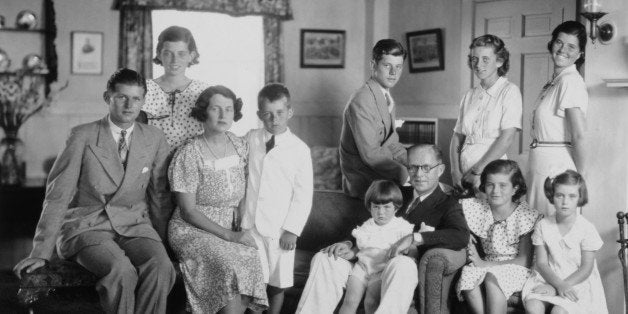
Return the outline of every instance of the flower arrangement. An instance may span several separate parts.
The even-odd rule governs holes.
[[[0,126],[4,131],[6,136],[16,136],[19,129],[28,119],[45,108],[50,106],[53,101],[56,97],[57,93],[67,87],[67,83],[57,91],[49,93],[45,96],[45,79],[43,75],[37,74],[30,70],[21,69],[14,73],[6,73],[0,74]]]

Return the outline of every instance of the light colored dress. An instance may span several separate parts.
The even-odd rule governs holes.
[[[181,218],[178,207],[169,223],[169,242],[179,261],[186,289],[189,307],[193,313],[215,313],[226,305],[228,301],[240,294],[250,297],[249,303],[244,305],[257,311],[265,309],[268,305],[264,280],[258,253],[254,248],[223,240],[213,234],[194,227]],[[188,140],[176,153],[169,169],[169,178],[172,191],[196,194],[196,208],[209,219],[225,228],[231,229],[234,211],[245,194],[246,172],[248,149],[245,141],[228,132],[227,136],[234,145],[237,155],[230,156],[213,161],[205,158],[201,152],[202,139],[198,137]]]
[[[162,90],[160,86],[153,80],[147,80],[147,92],[142,110],[148,114],[148,124],[155,126],[162,130],[165,134],[168,143],[173,151],[182,145],[186,140],[199,134],[203,133],[202,123],[189,115],[198,97],[202,91],[209,87],[209,84],[196,80],[192,80],[186,88],[179,92],[173,93],[168,93]]]
[[[575,64],[564,70],[550,82],[544,88],[536,101],[532,124],[532,138],[544,142],[571,142],[572,138],[569,125],[564,111],[569,108],[579,108],[585,115],[588,107],[588,95],[584,81],[576,69]],[[530,149],[527,180],[528,192],[528,202],[532,208],[536,209],[545,215],[553,215],[554,207],[547,199],[544,193],[544,182],[548,176],[553,177],[569,169],[576,170],[572,155],[571,146],[564,145],[553,145],[549,144]]]
[[[532,241],[535,246],[544,245],[548,251],[549,266],[559,278],[564,279],[576,271],[581,265],[581,251],[597,251],[602,247],[603,242],[594,226],[582,216],[578,215],[575,223],[569,232],[563,236],[560,233],[554,216],[550,216],[539,221],[532,236]],[[533,288],[547,284],[541,275],[535,271],[533,276],[528,280],[524,286],[522,293],[523,300],[536,299],[558,305],[566,309],[568,313],[579,314],[608,313],[603,287],[596,262],[591,273],[586,280],[574,286],[579,301],[574,302],[559,296],[549,296],[532,293]]]
[[[458,119],[453,132],[465,135],[465,140],[460,155],[460,162],[462,173],[466,172],[484,156],[492,144],[499,136],[502,130],[513,128],[521,129],[522,105],[522,98],[519,88],[504,77],[500,77],[489,89],[484,89],[479,85],[466,92],[461,101]],[[505,154],[502,159],[506,158]]]
[[[504,220],[496,221],[493,216],[487,200],[472,199],[462,199],[461,203],[465,217],[471,232],[480,238],[480,242],[484,251],[486,261],[502,261],[514,259],[519,253],[519,246],[520,238],[533,230],[535,223],[539,217],[539,213],[535,209],[530,209],[527,203],[523,201],[518,205],[510,216]],[[507,299],[514,293],[520,291],[531,273],[530,269],[516,264],[506,264],[488,267],[477,267],[471,264],[463,267],[460,279],[456,288],[459,297],[462,301],[461,291],[466,290],[472,290],[484,281],[487,272],[492,273],[496,278],[499,286]]]
[[[376,224],[372,217],[363,224],[352,231],[352,235],[356,240],[356,245],[359,250],[357,254],[358,261],[354,267],[361,267],[368,279],[374,275],[381,274],[385,267],[388,260],[388,252],[393,244],[405,236],[412,234],[414,225],[399,217],[393,217],[390,222],[382,226]],[[377,275],[374,279],[380,279]]]

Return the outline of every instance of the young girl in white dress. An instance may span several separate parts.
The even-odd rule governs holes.
[[[535,275],[526,282],[522,294],[527,313],[545,313],[549,307],[552,314],[563,313],[608,313],[602,284],[595,260],[595,253],[604,244],[595,228],[589,221],[579,214],[577,208],[586,205],[588,198],[585,182],[581,175],[571,169],[560,174],[553,180],[547,178],[545,184],[545,194],[556,210],[555,214],[544,218],[538,223],[533,234],[532,239],[536,254]]]
[[[365,205],[373,217],[353,230],[352,234],[356,240],[356,245],[353,249],[356,254],[358,261],[353,268],[348,281],[344,300],[339,314],[355,313],[366,291],[366,296],[364,301],[366,313],[371,313],[375,311],[379,303],[379,293],[381,285],[381,275],[388,261],[388,251],[397,241],[412,233],[414,225],[399,217],[395,217],[395,213],[403,204],[402,193],[395,183],[385,180],[375,180],[365,194]]]

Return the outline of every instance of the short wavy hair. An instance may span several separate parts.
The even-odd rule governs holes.
[[[156,55],[153,59],[153,63],[158,65],[162,65],[162,61],[159,58],[161,52],[163,48],[164,42],[176,42],[180,41],[186,43],[190,52],[195,52],[196,54],[190,63],[189,66],[199,63],[199,53],[196,44],[195,40],[190,30],[184,27],[176,26],[170,26],[160,33],[156,49]]]
[[[486,193],[486,182],[488,175],[495,174],[506,174],[510,176],[510,181],[513,186],[518,188],[512,197],[512,201],[515,202],[527,193],[527,187],[522,173],[516,161],[499,159],[491,162],[485,167],[481,174],[479,190],[484,193]]]
[[[392,39],[383,39],[378,41],[372,50],[372,59],[377,63],[382,59],[384,55],[402,56],[405,62],[407,55],[407,51],[399,41]]]
[[[549,177],[547,177],[544,183],[544,194],[553,205],[553,199],[556,187],[559,185],[578,185],[579,199],[577,204],[580,208],[588,203],[588,192],[584,178],[577,172],[573,170],[566,170],[566,171],[558,175],[553,179]]]
[[[107,92],[112,93],[116,91],[116,85],[119,84],[127,85],[136,86],[142,87],[144,91],[144,97],[147,92],[147,87],[146,82],[143,76],[139,73],[133,70],[126,68],[120,68],[115,72],[111,75],[107,83]]]
[[[392,202],[397,211],[403,204],[403,197],[400,189],[394,182],[387,180],[376,180],[371,183],[365,194],[364,202],[366,210],[370,211],[371,202],[372,203],[380,205],[385,204]]]
[[[560,33],[564,33],[569,35],[573,35],[577,37],[580,51],[580,57],[574,62],[578,70],[585,61],[585,55],[587,40],[586,28],[582,23],[575,21],[565,21],[556,27],[552,32],[552,36],[550,41],[548,42],[547,47],[549,52],[552,53],[552,47],[557,38]]]
[[[502,66],[497,69],[497,72],[500,77],[506,75],[509,69],[509,52],[505,46],[505,44],[502,39],[497,36],[489,34],[486,34],[473,39],[469,49],[472,50],[477,47],[492,47],[494,52],[497,57],[497,60],[501,60],[503,62]],[[473,70],[472,56],[469,53],[467,64],[470,69]]]
[[[232,100],[234,104],[234,122],[236,122],[243,117],[242,111],[243,103],[241,98],[237,98],[234,92],[228,88],[221,85],[217,85],[206,88],[198,97],[193,108],[190,113],[190,116],[194,118],[200,122],[204,122],[208,119],[207,110],[210,104],[210,99],[215,95],[221,95]]]

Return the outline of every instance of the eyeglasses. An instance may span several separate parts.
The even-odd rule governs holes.
[[[407,167],[408,171],[408,172],[413,174],[418,172],[418,171],[420,168],[422,172],[427,173],[428,173],[433,169],[438,166],[442,164],[443,163],[439,163],[433,166],[427,165],[411,165]]]

